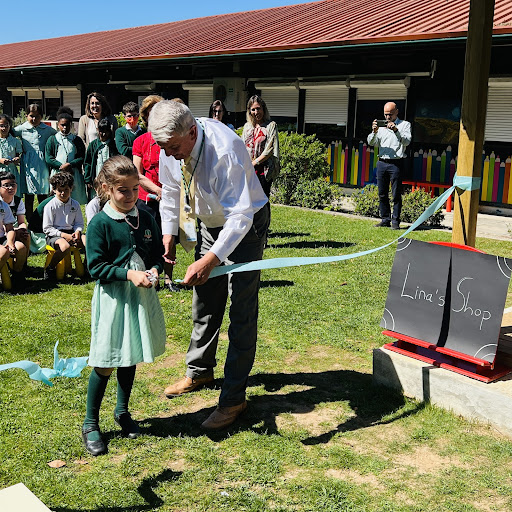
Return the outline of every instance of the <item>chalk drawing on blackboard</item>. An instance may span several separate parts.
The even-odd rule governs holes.
[[[490,356],[490,357],[494,358],[496,353],[496,350],[498,349],[493,349],[491,353],[483,355],[483,354],[478,355],[481,351],[487,347],[497,347],[497,344],[488,344],[483,346],[472,356],[476,358],[477,357],[485,360],[485,358]]]
[[[397,251],[399,251],[407,249],[412,242],[412,239],[408,239],[402,238],[401,240],[400,238],[397,244]],[[401,246],[399,245],[403,244],[406,243],[406,245],[405,246]]]
[[[395,329],[395,323],[394,318],[391,312],[391,311],[384,307],[384,311],[381,324],[381,326],[385,328],[386,329],[394,331]],[[389,316],[389,323],[390,325],[388,327],[388,322],[386,318],[386,314],[390,315]],[[383,322],[384,324],[383,326],[382,324]]]
[[[497,263],[498,267],[504,276],[508,279],[510,279],[512,272],[512,270],[508,265],[506,258],[502,258],[503,262],[503,265],[507,268],[504,270],[502,265],[500,263],[500,258],[501,257],[497,256]]]

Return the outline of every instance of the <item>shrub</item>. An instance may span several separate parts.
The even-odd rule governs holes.
[[[403,197],[402,214],[402,221],[412,223],[433,203],[436,198],[432,198],[424,189],[417,189],[416,191],[407,193]],[[445,216],[440,208],[423,224],[430,226],[440,226]]]
[[[331,186],[324,178],[318,178],[314,180],[310,180],[302,178],[298,183],[291,199],[290,204],[303,207],[315,209],[323,209],[331,204],[333,197]]]
[[[327,205],[326,210],[335,211],[343,211],[343,201],[346,196],[341,186],[337,184],[333,183],[334,184],[330,184],[331,193],[332,197],[330,205]]]
[[[410,223],[414,222],[432,203],[436,199],[431,197],[424,189],[419,189],[413,192],[407,192],[402,195],[402,205],[401,220]],[[355,206],[354,213],[364,216],[371,217],[379,217],[379,208],[378,187],[375,185],[368,185],[351,196]],[[424,224],[434,226],[440,226],[445,216],[439,208]],[[390,203],[392,204],[390,196]]]
[[[365,187],[351,196],[355,206],[354,213],[358,215],[369,217],[379,217],[379,206],[378,187],[374,184],[365,186]]]
[[[276,202],[284,204],[290,204],[296,188],[300,181],[312,182],[319,178],[323,178],[329,175],[329,166],[326,159],[326,146],[313,135],[308,135],[293,133],[279,132],[280,154],[280,162],[281,170],[279,175],[274,182],[273,187],[274,191],[271,197]]]

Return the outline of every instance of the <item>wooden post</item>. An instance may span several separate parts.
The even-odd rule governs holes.
[[[482,154],[485,128],[487,101],[488,82],[490,63],[494,9],[494,0],[470,0],[470,6],[462,102],[457,173],[460,176],[481,177]],[[455,196],[455,208],[453,221],[452,242],[475,247],[477,217],[479,202],[479,189],[471,191],[465,191]]]

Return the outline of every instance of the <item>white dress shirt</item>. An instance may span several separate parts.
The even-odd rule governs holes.
[[[195,209],[196,216],[209,228],[223,227],[211,250],[222,262],[230,255],[251,228],[254,216],[268,201],[258,179],[246,148],[240,137],[226,126],[212,119],[202,118],[196,122],[197,130],[197,139],[191,154],[191,167],[196,169],[193,177],[195,184]],[[159,179],[162,185],[162,196],[160,204],[160,210],[162,221],[162,234],[167,235],[177,235],[179,229],[181,173],[181,163],[171,156],[167,157],[162,149],[159,161]],[[204,146],[201,152],[203,133],[202,125],[204,129]]]
[[[411,143],[411,124],[408,122],[397,118],[394,122],[397,128],[397,132],[394,131],[385,127],[379,127],[376,133],[372,131],[368,136],[367,143],[372,146],[379,145],[379,158],[388,159],[396,159],[405,157],[405,148]]]
[[[55,197],[45,205],[43,213],[43,232],[49,237],[62,237],[62,230],[72,231],[74,232],[78,230],[82,231],[84,227],[84,223],[80,204],[75,200],[70,197],[68,201],[64,203]]]

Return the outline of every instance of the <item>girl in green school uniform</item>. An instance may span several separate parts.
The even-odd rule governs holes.
[[[86,450],[94,456],[107,452],[99,427],[99,411],[110,374],[117,368],[117,403],[114,413],[114,419],[120,426],[125,436],[135,439],[139,434],[139,427],[128,412],[128,404],[135,374],[136,364],[143,362],[151,362],[164,352],[166,335],[163,313],[153,283],[157,281],[163,266],[163,248],[160,230],[152,216],[144,211],[139,211],[135,205],[138,197],[139,180],[138,171],[128,158],[119,155],[111,158],[104,163],[99,178],[103,191],[109,198],[103,209],[93,217],[88,227],[86,241],[86,250],[90,275],[97,280],[92,298],[91,343],[88,364],[93,367],[88,384],[86,417],[82,429],[82,437]]]
[[[38,104],[32,104],[28,106],[27,121],[21,125],[14,128],[14,134],[21,139],[23,150],[21,159],[20,176],[20,187],[19,194],[25,194],[26,217],[29,221],[33,211],[34,196],[37,195],[39,203],[43,201],[47,196],[49,192],[49,170],[45,160],[45,147],[48,139],[57,132],[56,130],[42,122],[42,107]]]
[[[6,171],[10,172],[15,176],[18,190],[20,186],[20,175],[18,169],[20,162],[20,156],[22,153],[22,146],[21,141],[12,135],[12,120],[7,114],[0,114],[0,171]],[[21,193],[17,191],[16,195],[21,198]]]
[[[89,200],[91,200],[96,194],[93,186],[94,180],[101,170],[103,165],[109,158],[118,154],[110,122],[107,118],[99,120],[98,127],[99,138],[92,141],[87,148],[84,164],[84,177]]]
[[[45,156],[46,162],[51,170],[51,176],[62,171],[66,171],[73,175],[74,179],[74,187],[70,196],[81,204],[87,204],[87,197],[82,167],[85,155],[85,146],[82,140],[78,136],[71,133],[71,129],[73,122],[72,116],[66,112],[62,112],[57,117],[57,127],[59,131],[48,139],[45,150]]]

